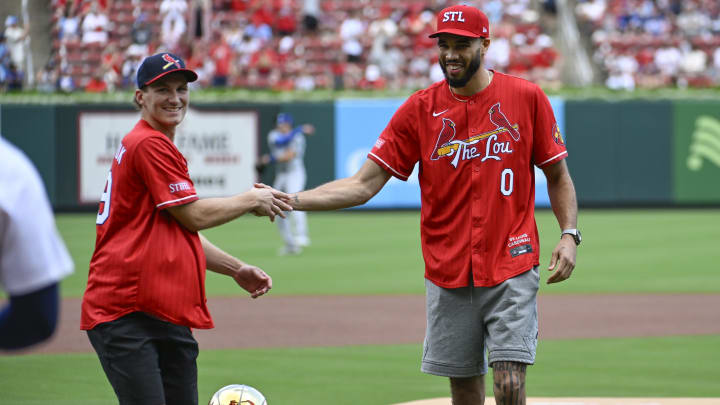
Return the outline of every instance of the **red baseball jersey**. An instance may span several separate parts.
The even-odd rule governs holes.
[[[538,86],[525,80],[495,72],[490,85],[470,98],[453,94],[445,80],[415,93],[400,107],[376,142],[368,157],[399,179],[406,180],[418,161],[421,192],[421,236],[426,278],[441,287],[454,288],[470,285],[481,286],[496,285],[539,264],[539,241],[534,216],[534,166],[542,167],[559,161],[568,155],[548,99]]]
[[[213,328],[213,323],[206,305],[205,284],[206,261],[198,233],[187,230],[164,209],[198,200],[197,195],[189,175],[186,160],[167,136],[155,130],[145,120],[140,120],[129,134],[124,137],[112,163],[100,204],[96,227],[97,233],[95,250],[91,260],[87,286],[82,304],[81,329],[91,329],[100,323],[111,321],[131,312],[142,311],[176,324],[196,328]]]

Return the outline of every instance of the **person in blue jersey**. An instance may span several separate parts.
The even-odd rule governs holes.
[[[304,156],[306,148],[306,140],[305,135],[311,135],[315,133],[314,125],[308,124],[294,126],[293,117],[288,113],[279,113],[276,120],[276,127],[268,133],[269,154],[261,156],[261,165],[275,163],[275,177],[273,188],[288,193],[294,193],[304,190],[306,183],[306,171],[304,163]],[[309,246],[310,240],[308,233],[307,216],[305,212],[289,212],[287,218],[281,218],[277,221],[279,229],[284,241],[284,246],[279,250],[279,255],[292,255],[301,253],[303,247]]]

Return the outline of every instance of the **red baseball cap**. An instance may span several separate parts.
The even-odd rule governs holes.
[[[442,33],[452,34],[461,36],[477,38],[485,38],[489,37],[489,21],[487,16],[481,11],[474,7],[466,5],[456,5],[444,9],[439,12],[437,16],[437,31],[428,36],[433,38]]]

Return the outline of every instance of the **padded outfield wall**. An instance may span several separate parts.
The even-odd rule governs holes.
[[[720,205],[720,101],[673,100],[649,101],[565,100],[551,96],[551,102],[569,150],[568,163],[575,182],[580,206],[671,206]],[[289,111],[295,118],[296,124],[311,123],[317,128],[315,135],[308,137],[305,161],[308,173],[308,188],[355,172],[396,109],[404,99],[341,99],[333,102],[260,103],[242,102],[215,104],[195,104],[179,131],[176,144],[187,157],[199,194],[207,196],[226,195],[242,191],[258,179],[271,185],[274,174],[271,166],[259,176],[253,171],[257,156],[267,152],[266,135],[273,127],[276,113]],[[132,128],[139,115],[130,106],[117,104],[36,105],[31,104],[5,104],[0,107],[0,130],[5,137],[25,151],[37,166],[44,180],[52,203],[59,210],[93,210],[102,191],[106,171],[122,135]],[[407,183],[394,179],[363,208],[419,208],[419,189],[415,172]],[[542,171],[536,170],[536,205],[547,206],[548,200]]]

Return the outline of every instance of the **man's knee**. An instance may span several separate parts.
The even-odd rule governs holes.
[[[525,386],[526,364],[516,362],[502,361],[492,363],[494,381],[493,388],[497,404],[500,405],[521,405],[525,404]]]

